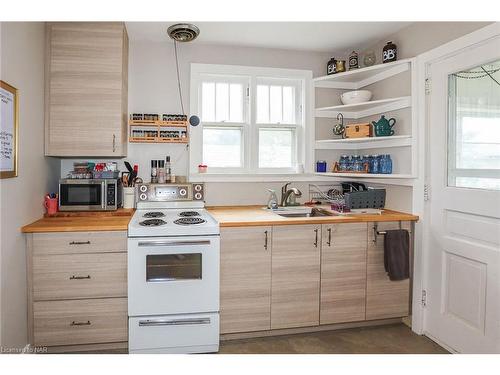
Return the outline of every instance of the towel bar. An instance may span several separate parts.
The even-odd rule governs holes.
[[[377,241],[377,236],[380,235],[386,235],[387,233],[387,231],[378,231],[378,223],[374,223],[373,229],[374,233],[374,237],[373,242],[376,243]],[[402,223],[403,222],[399,221],[399,229],[402,229]]]

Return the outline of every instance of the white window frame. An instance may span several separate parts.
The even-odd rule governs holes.
[[[191,63],[190,101],[190,115],[201,115],[201,85],[206,75],[233,77],[237,80],[248,79],[248,99],[243,135],[243,168],[209,168],[208,173],[204,174],[198,174],[198,165],[202,163],[203,143],[203,126],[190,127],[190,152],[189,173],[191,179],[217,180],[217,176],[244,176],[245,181],[250,176],[282,175],[285,180],[287,176],[296,176],[301,174],[303,169],[304,173],[313,173],[314,141],[314,123],[313,112],[314,100],[312,94],[312,71],[304,70],[256,67],[229,65],[201,64]],[[289,84],[294,81],[300,81],[301,93],[300,113],[296,114],[296,124],[257,124],[255,107],[257,82],[275,82],[279,84]],[[275,128],[296,128],[296,163],[300,166],[297,168],[258,168],[258,162],[259,128]],[[237,124],[225,123],[207,123],[206,126],[225,126],[232,127]],[[236,126],[243,126],[239,122]]]

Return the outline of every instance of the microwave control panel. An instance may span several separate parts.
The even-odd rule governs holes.
[[[138,184],[138,201],[143,202],[180,201],[204,201],[204,185],[199,183],[195,184]]]

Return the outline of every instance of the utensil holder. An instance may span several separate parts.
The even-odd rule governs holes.
[[[135,187],[123,187],[123,208],[127,208],[130,209],[135,207]]]

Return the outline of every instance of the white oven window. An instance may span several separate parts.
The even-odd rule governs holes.
[[[161,282],[181,280],[202,280],[202,253],[187,253],[185,254],[170,254],[148,255],[146,257],[146,282]]]

